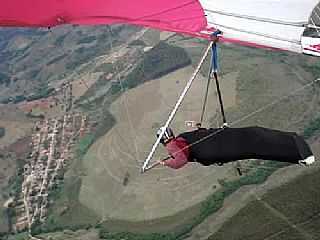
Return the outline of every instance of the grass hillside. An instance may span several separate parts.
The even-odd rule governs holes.
[[[319,183],[319,168],[312,173],[298,178],[290,183],[273,190],[263,196],[261,200],[256,200],[251,202],[244,208],[239,211],[236,215],[226,222],[218,232],[207,240],[233,239],[238,240],[242,239],[251,240],[270,239],[274,240],[287,239],[319,239],[320,235],[318,226],[320,222],[319,216],[320,212],[319,204],[320,196],[320,192],[317,187]]]
[[[13,102],[20,102],[34,95],[42,97],[44,89],[50,89],[50,86],[55,86],[57,82],[62,81],[75,72],[81,65],[90,63],[96,57],[107,54],[110,50],[110,42],[113,42],[114,47],[123,42],[127,36],[137,31],[138,27],[127,27],[122,25],[112,27],[112,34],[106,26],[90,27],[67,26],[59,28],[54,28],[50,31],[44,29],[38,30],[15,30],[0,29],[0,94],[0,102],[4,103]]]

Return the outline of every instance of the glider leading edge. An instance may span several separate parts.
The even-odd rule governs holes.
[[[66,24],[93,25],[112,24],[132,24],[150,27],[165,31],[177,32],[208,39],[211,33],[219,28],[225,35],[220,39],[223,41],[258,47],[277,49],[320,56],[319,18],[320,14],[319,0],[285,0],[277,1],[263,0],[259,1],[253,0],[239,0],[235,1],[219,0],[136,0],[134,5],[131,0],[77,0],[76,5],[73,0],[65,0],[61,1],[53,0],[32,0],[7,0],[2,2],[0,10],[0,27],[51,27]],[[303,33],[309,29],[313,29],[317,32],[316,36],[308,36]]]

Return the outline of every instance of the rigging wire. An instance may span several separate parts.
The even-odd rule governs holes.
[[[224,110],[223,102],[221,93],[218,79],[218,76],[216,72],[213,72],[214,77],[215,79],[216,85],[218,96],[219,103],[220,105],[220,109],[223,121],[223,126],[227,126],[227,122]]]
[[[320,81],[320,78],[318,78],[309,83],[308,83],[297,89],[292,91],[288,94],[275,100],[268,104],[258,109],[231,123],[230,122],[230,126],[232,126],[241,122],[255,115],[256,114],[261,112],[276,104],[285,99],[289,98],[289,97],[294,95],[306,88]],[[171,154],[174,155],[180,152],[181,152],[187,148],[188,148],[206,140],[207,139],[212,137],[220,133],[225,129],[223,128],[221,128],[216,131],[204,137],[173,153]],[[167,156],[165,159],[169,157],[171,156]],[[146,170],[149,170],[147,167]]]
[[[137,141],[136,132],[134,129],[133,125],[132,120],[130,117],[128,103],[127,97],[125,93],[125,89],[119,72],[118,64],[115,61],[115,67],[117,74],[118,79],[120,86],[122,94],[123,92],[124,103],[126,114],[131,134],[134,144],[136,155],[135,162],[136,160],[137,165],[140,165],[138,159],[140,159],[139,155],[139,151]],[[109,26],[107,26],[108,29],[110,34],[109,35],[108,34],[109,38],[110,45],[111,51],[113,47],[112,40],[113,33],[111,27]]]
[[[315,28],[314,28],[320,37],[320,32],[317,27]],[[316,25],[313,19],[311,17],[310,19],[311,21],[314,26],[316,26]],[[319,19],[320,21],[320,18]]]
[[[199,125],[200,123],[200,128],[202,125],[203,121],[206,108],[208,97],[209,89],[211,80],[212,64],[209,67],[208,75],[207,79],[207,83],[205,93],[204,101],[203,103],[201,115]]]
[[[203,106],[202,109],[200,121],[198,125],[198,128],[202,126],[204,116],[207,103],[209,88],[212,76],[214,77],[216,85],[217,105],[219,101],[219,104],[223,122],[223,126],[227,126],[227,124],[223,103],[222,96],[219,83],[218,76],[217,71],[218,73],[218,58],[217,45],[215,42],[212,46],[212,51],[211,62],[209,70],[206,88]],[[216,37],[217,37],[217,35],[221,33],[219,30],[212,34],[212,35]]]
[[[160,142],[160,139],[163,137],[165,130],[169,125],[173,119],[185,96],[190,88],[200,69],[213,43],[214,42],[210,41],[197,67],[188,81],[176,104],[170,114],[168,119],[162,129],[156,141],[153,145],[151,150],[144,163],[141,169],[141,173],[143,173],[144,172],[156,149]]]
[[[314,30],[315,29],[319,36],[320,38],[320,34],[319,30],[320,26],[319,27],[320,23],[320,11],[319,4],[318,4],[313,11],[311,15],[310,20],[313,25]],[[318,19],[319,25],[316,24],[314,18],[313,20],[313,15],[315,15]],[[319,15],[317,11],[317,10],[319,10]]]

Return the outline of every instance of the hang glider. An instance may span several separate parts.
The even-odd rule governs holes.
[[[90,25],[117,24],[131,24],[149,27],[165,31],[187,34],[200,38],[211,39],[212,34],[220,30],[223,34],[219,37],[220,41],[262,48],[275,49],[320,56],[320,5],[319,0],[198,0],[137,0],[133,2],[128,0],[36,0],[4,0],[1,5],[0,12],[0,27],[52,27],[67,24]],[[165,124],[164,129],[168,127],[202,65],[209,51],[215,44],[211,40],[197,67],[187,83],[168,119]],[[164,132],[162,131],[153,146],[142,167],[142,173],[146,170]],[[217,75],[215,74],[216,83],[218,83]]]
[[[75,0],[4,0],[1,5],[0,12],[0,26],[23,27],[51,27],[64,24],[92,25],[124,23],[145,26],[162,30],[192,35],[197,37],[208,38],[211,33],[219,28],[223,33],[222,41],[257,47],[280,49],[299,53],[303,53],[320,56],[320,8],[318,0],[239,0],[235,1],[225,0],[137,0],[133,2],[129,0]],[[304,35],[311,30],[315,32],[314,36]]]

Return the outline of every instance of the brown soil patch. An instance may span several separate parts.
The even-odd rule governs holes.
[[[0,126],[5,128],[5,136],[0,139],[0,149],[9,145],[15,142],[19,139],[25,136],[30,133],[33,125],[33,121],[27,118],[24,113],[15,106],[13,105],[0,105]]]
[[[31,149],[30,142],[31,144],[31,137],[29,136],[23,138],[18,140],[14,143],[9,146],[8,149],[10,152],[14,152],[17,158],[21,158],[26,156],[26,154],[28,154]]]

